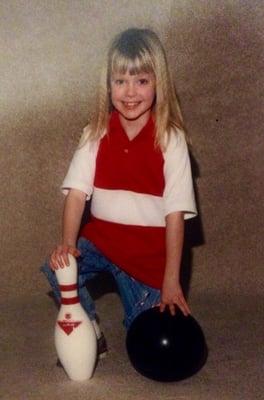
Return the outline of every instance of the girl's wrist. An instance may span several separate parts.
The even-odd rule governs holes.
[[[68,241],[63,240],[62,243],[63,246],[72,247],[76,248],[74,247],[76,247],[76,242]]]
[[[169,272],[165,270],[163,281],[166,282],[166,281],[171,282],[171,281],[175,282],[179,282],[180,280],[180,276],[178,272],[177,271],[175,272],[176,271]]]
[[[175,265],[175,263],[169,264],[167,263],[165,266],[165,271],[164,275],[166,276],[167,275],[171,277],[178,278],[179,278],[180,272],[180,268]]]

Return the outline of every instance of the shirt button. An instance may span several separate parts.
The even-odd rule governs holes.
[[[124,150],[125,153],[128,153],[128,149],[126,147]]]

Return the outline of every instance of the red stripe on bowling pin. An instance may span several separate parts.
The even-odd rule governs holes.
[[[60,291],[69,291],[76,290],[77,288],[77,284],[71,284],[69,285],[59,285]]]
[[[61,298],[61,304],[66,305],[76,304],[80,302],[80,300],[78,296],[77,297],[67,298]]]
[[[61,304],[67,305],[76,304],[80,302],[79,297],[75,295],[78,293],[74,294],[74,297],[61,297]],[[61,292],[65,292],[76,291],[77,289],[77,284],[71,284],[67,285],[59,285],[59,286]]]

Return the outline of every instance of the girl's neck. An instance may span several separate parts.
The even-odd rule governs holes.
[[[129,140],[133,140],[140,132],[147,123],[150,117],[151,113],[151,111],[147,112],[149,113],[144,113],[141,117],[135,120],[128,120],[125,118],[119,113],[119,117],[121,125],[126,133],[129,139]]]

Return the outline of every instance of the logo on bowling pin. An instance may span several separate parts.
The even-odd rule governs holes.
[[[64,319],[66,320],[58,321],[57,322],[58,324],[64,332],[68,335],[70,335],[76,327],[77,328],[82,322],[83,321],[71,321]]]

